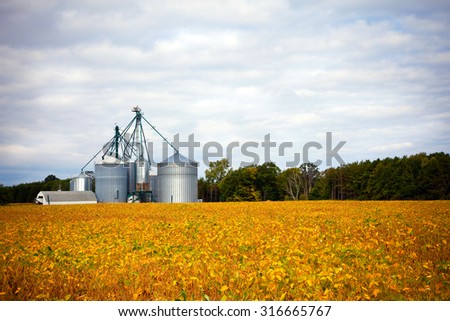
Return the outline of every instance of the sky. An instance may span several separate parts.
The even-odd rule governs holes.
[[[336,157],[326,164],[326,132],[331,133],[330,151],[344,141],[336,152],[345,163],[421,153],[450,152],[450,2],[446,0],[375,1],[343,0],[285,1],[281,0],[165,1],[114,1],[1,0],[0,6],[0,183],[8,186],[26,182],[39,181],[51,174],[63,179],[78,175],[81,169],[113,135],[116,123],[123,130],[133,117],[131,107],[138,105],[149,122],[172,142],[176,133],[183,142],[192,134],[200,145],[191,156],[201,163],[199,176],[205,171],[203,147],[213,141],[223,146],[223,157],[231,143],[230,155],[233,167],[252,161],[249,151],[259,156],[259,163],[272,160],[283,170],[312,141],[316,146],[309,149],[308,161],[322,160],[321,169],[340,165]],[[155,146],[154,159],[161,162],[161,138],[148,127],[145,135]],[[273,147],[266,150],[262,142],[269,133]],[[282,143],[291,143],[292,148],[280,149]],[[208,158],[211,162],[222,157]],[[242,145],[250,148],[243,152]]]

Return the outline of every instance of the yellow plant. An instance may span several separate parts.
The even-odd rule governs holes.
[[[0,300],[446,300],[450,299],[450,201],[416,202],[385,202],[307,201],[299,202],[161,204],[114,204],[47,206],[26,205],[0,207]]]

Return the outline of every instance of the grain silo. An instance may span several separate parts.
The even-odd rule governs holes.
[[[167,159],[157,164],[158,176],[158,202],[170,203],[197,202],[197,187],[198,167],[198,163],[187,158],[177,152]]]
[[[197,187],[198,163],[181,156],[178,151],[143,115],[140,108],[136,106],[131,109],[135,116],[127,126],[121,131],[116,124],[114,136],[91,159],[81,170],[82,172],[97,156],[101,155],[101,161],[95,164],[95,193],[99,202],[148,202],[152,201],[163,202],[197,202]],[[157,175],[150,175],[150,162],[151,158],[145,134],[143,128],[143,122],[148,125],[169,145],[174,149],[175,154],[157,165]],[[88,187],[76,187],[76,184],[89,184],[84,181],[88,177],[81,176],[73,179],[72,185],[74,189]]]
[[[128,195],[130,195],[134,190],[135,192],[136,182],[136,169],[135,162],[131,161],[127,161],[125,164],[126,167],[128,172]]]
[[[136,182],[135,191],[150,191],[149,172],[149,165],[147,161],[141,155],[140,158],[136,160],[135,165],[136,178]]]
[[[92,191],[92,184],[93,180],[92,177],[84,172],[81,172],[78,176],[74,177],[70,180],[70,191]]]
[[[158,176],[154,174],[153,175],[149,175],[150,187],[150,189],[152,193],[152,201],[154,202],[158,202]]]
[[[114,158],[109,158],[99,163],[95,164],[95,171],[96,189],[95,193],[99,203],[126,202],[128,193],[128,169],[122,161]]]

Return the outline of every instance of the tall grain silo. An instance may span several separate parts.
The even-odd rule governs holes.
[[[123,162],[116,159],[112,160],[110,159],[94,165],[95,166],[96,188],[96,195],[99,203],[126,202],[128,193],[128,169]]]
[[[183,156],[177,152],[167,159],[157,164],[158,176],[158,202],[170,203],[197,202],[197,187],[198,167],[198,163]]]
[[[136,183],[135,190],[138,191],[150,191],[149,176],[149,165],[147,161],[141,156],[140,158],[136,160],[135,164],[136,178]]]
[[[83,172],[82,172],[77,176],[72,178],[70,182],[70,191],[92,191],[92,177]]]
[[[152,201],[154,202],[158,202],[158,176],[153,174],[154,175],[149,175],[150,189],[152,193]]]
[[[133,161],[127,161],[125,164],[126,167],[128,172],[128,195],[135,191],[136,187],[136,169],[135,162]]]

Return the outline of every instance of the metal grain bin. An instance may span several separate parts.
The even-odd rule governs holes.
[[[162,162],[157,164],[158,176],[158,202],[170,203],[197,202],[197,187],[198,163],[190,160],[178,153],[176,153]]]
[[[88,175],[83,172],[82,171],[79,175],[71,179],[70,184],[70,191],[92,191],[92,177]]]
[[[156,175],[149,175],[150,187],[151,192],[152,190],[152,198],[154,202],[158,202],[158,176]]]
[[[129,161],[131,162],[126,162],[125,165],[127,167],[128,175],[128,195],[129,195],[136,190],[136,169],[135,162]]]
[[[136,191],[148,191],[150,190],[149,177],[149,165],[147,161],[142,157],[135,161],[136,175]]]
[[[103,162],[95,165],[96,189],[96,194],[98,201],[103,203],[122,202],[126,202],[127,198],[128,184],[128,168],[122,162],[114,163],[107,163]]]

